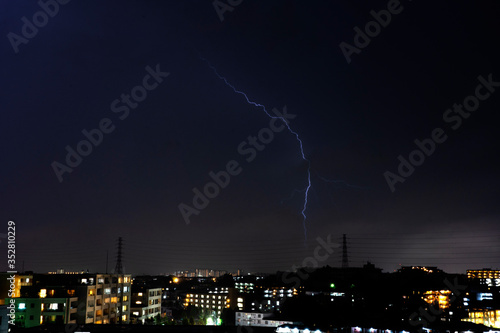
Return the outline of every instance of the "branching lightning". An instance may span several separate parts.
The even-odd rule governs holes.
[[[308,164],[307,173],[307,185],[305,189],[304,202],[303,207],[301,213],[303,218],[304,240],[307,241],[307,229],[306,222],[307,218],[306,213],[307,208],[309,191],[311,187],[311,164],[310,160],[306,158],[303,147],[303,143],[298,134],[298,133],[293,130],[292,129],[287,121],[284,117],[280,116],[274,116],[268,112],[264,105],[251,101],[245,93],[236,89],[232,84],[230,84],[226,78],[219,74],[215,67],[211,65],[209,61],[204,58],[200,58],[206,62],[211,69],[212,69],[219,79],[223,80],[227,86],[228,86],[236,93],[244,96],[247,102],[248,103],[263,110],[269,118],[273,118],[280,119],[285,125],[290,133],[294,135],[299,143],[300,150],[302,158]]]
[[[304,241],[305,243],[307,240],[307,228],[306,224],[307,216],[306,214],[309,196],[309,192],[311,188],[311,163],[304,153],[303,142],[297,133],[290,126],[287,120],[281,116],[275,116],[268,112],[268,111],[264,105],[251,101],[245,93],[236,89],[224,76],[220,75],[215,67],[211,65],[208,60],[200,56],[203,61],[207,63],[219,79],[223,80],[225,84],[229,87],[236,93],[243,96],[247,102],[247,103],[263,110],[269,118],[273,118],[280,119],[285,125],[290,133],[294,135],[299,144],[300,151],[302,158],[308,165],[307,172],[307,186],[301,190],[295,190],[292,192],[292,196],[297,192],[304,193],[304,201],[301,213],[303,219]],[[348,187],[359,188],[361,187],[351,185],[344,181],[340,180],[335,181],[324,178],[318,174],[317,176],[324,181],[337,184],[342,184]]]

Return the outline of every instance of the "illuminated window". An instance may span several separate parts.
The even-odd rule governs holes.
[[[40,298],[45,298],[47,295],[47,290],[45,289],[41,289],[39,295]]]
[[[129,287],[125,286],[123,290],[124,293],[127,293],[129,291]]]
[[[143,294],[144,293],[140,292],[139,291],[138,296],[143,296]]]
[[[127,319],[127,315],[122,315],[122,321],[126,321]]]
[[[437,303],[438,307],[441,309],[445,309],[449,307],[451,291],[447,290],[441,290],[439,291],[427,291],[424,293],[423,300],[429,304],[433,304]]]
[[[125,304],[122,308],[123,313],[124,312],[127,311],[127,307]]]
[[[95,289],[90,289],[89,292],[89,296],[94,296],[95,294]]]
[[[26,308],[26,304],[24,303],[19,303],[18,305],[18,309],[21,310],[27,309]]]
[[[128,301],[128,296],[123,296],[123,301],[125,301],[123,302]]]
[[[58,303],[51,303],[49,306],[49,310],[58,310]]]
[[[111,292],[111,288],[105,288],[104,290],[104,294],[110,294]]]
[[[142,302],[140,301],[136,301],[136,304],[142,304]]]

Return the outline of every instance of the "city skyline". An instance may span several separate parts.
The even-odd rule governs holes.
[[[1,302],[2,317],[9,317],[9,324],[24,328],[41,327],[54,330],[59,326],[70,330],[78,324],[95,329],[105,329],[101,325],[115,324],[126,325],[132,331],[144,329],[143,325],[158,325],[152,330],[177,331],[173,326],[225,326],[225,330],[236,326],[280,328],[274,331],[298,331],[297,327],[303,327],[303,333],[311,332],[304,327],[314,327],[316,333],[327,332],[344,327],[356,332],[367,330],[374,332],[396,331],[400,333],[458,328],[462,331],[487,332],[500,326],[500,313],[498,299],[500,283],[500,270],[468,270],[466,274],[449,274],[435,267],[406,266],[393,273],[383,273],[373,265],[367,265],[362,268],[347,268],[343,259],[344,268],[303,269],[294,273],[279,273],[266,276],[226,276],[203,278],[179,278],[171,276],[133,276],[125,274],[78,273],[74,272],[41,274],[33,273],[11,275],[3,273],[2,285],[10,285],[9,293],[4,287]],[[318,260],[322,255],[314,255]]]
[[[152,260],[134,253],[134,248],[126,245],[128,241],[124,238],[122,252],[122,265],[126,273],[136,275],[174,275],[179,272],[188,272],[193,273],[200,270],[224,271],[231,274],[240,271],[255,274],[262,273],[273,274],[277,271],[294,271],[299,267],[341,267],[343,254],[342,243],[342,236],[334,237],[329,236],[309,243],[307,249],[302,246],[290,247],[286,241],[276,244],[276,239],[270,239],[259,249],[253,249],[252,240],[238,244],[240,248],[232,251],[241,254],[252,250],[253,259],[245,261],[236,259],[228,263],[227,254],[219,253],[219,259],[215,253],[219,251],[202,244],[186,253],[187,248],[181,249],[177,246],[172,246],[157,244],[147,244],[130,241],[135,247],[147,251],[164,249],[164,260]],[[498,235],[491,235],[489,240],[482,236],[476,237],[469,235],[455,238],[449,243],[443,245],[437,236],[424,238],[421,233],[420,237],[412,235],[413,238],[419,238],[418,256],[411,252],[413,248],[402,249],[397,247],[405,242],[394,243],[381,242],[380,237],[357,238],[353,245],[351,236],[347,235],[347,247],[348,267],[361,267],[370,262],[385,272],[393,272],[402,267],[415,266],[436,267],[448,273],[464,274],[469,269],[499,269],[494,251],[499,246],[495,239]],[[26,262],[23,256],[18,257],[24,270],[38,273],[55,272],[59,270],[79,272],[86,271],[97,273],[114,273],[116,266],[117,248],[118,240],[108,251],[97,249],[93,251],[88,249],[80,250],[70,247],[65,249],[64,254],[53,252],[57,248],[41,250],[41,254],[48,253],[51,259],[38,263]],[[81,262],[77,259],[84,252],[89,252],[93,254],[90,260]],[[312,263],[307,259],[314,257],[316,253],[327,256]],[[279,253],[270,253],[269,248],[280,249]],[[482,241],[482,246],[474,245],[477,240]],[[128,267],[142,267],[138,271]],[[44,269],[47,265],[51,265],[51,269]],[[56,262],[56,264],[47,264],[47,262]],[[325,248],[330,248],[331,255]],[[451,259],[454,255],[459,259]],[[210,266],[209,262],[217,263]],[[317,252],[316,247],[321,249]],[[184,257],[179,253],[184,253]]]

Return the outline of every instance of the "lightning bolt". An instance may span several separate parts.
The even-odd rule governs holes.
[[[246,99],[247,103],[252,105],[263,110],[269,118],[276,119],[280,119],[285,125],[290,133],[294,135],[299,143],[300,151],[302,158],[308,165],[307,172],[307,184],[306,188],[301,191],[305,191],[303,207],[301,213],[303,219],[304,241],[304,245],[307,240],[307,228],[306,224],[307,216],[306,214],[307,208],[309,191],[311,187],[311,164],[310,160],[306,158],[303,147],[303,142],[300,138],[297,132],[292,129],[287,121],[284,117],[280,116],[274,116],[270,114],[264,105],[251,101],[245,93],[236,89],[224,76],[220,75],[215,67],[211,65],[207,59],[200,57],[200,59],[207,63],[207,64],[213,71],[219,79],[223,80],[225,84],[229,87],[236,93],[243,96]]]

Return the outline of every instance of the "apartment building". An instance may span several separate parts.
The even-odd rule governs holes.
[[[243,326],[266,327],[278,327],[282,325],[292,325],[295,323],[291,321],[287,321],[276,319],[271,318],[272,314],[270,313],[246,312],[235,312],[235,326]]]
[[[78,323],[91,324],[89,323],[100,324],[121,323],[128,324],[130,319],[131,280],[131,275],[99,274],[84,274],[79,278],[80,284],[78,291],[79,302],[78,309]]]
[[[43,324],[76,324],[76,315],[78,299],[77,297],[60,298],[58,297],[42,298],[13,298],[15,302],[15,323],[16,327],[28,328],[42,325]],[[6,302],[10,302],[9,297]]]
[[[467,278],[470,279],[475,279],[479,280],[481,285],[482,284],[486,285],[489,287],[500,287],[500,270],[496,270],[488,269],[484,268],[486,269],[474,270],[467,270]]]
[[[140,322],[145,323],[146,319],[153,318],[161,314],[161,306],[162,288],[147,288],[142,286],[138,286],[132,285],[131,308],[130,312],[131,314],[131,320],[133,323]]]
[[[238,295],[236,288],[222,287],[216,287],[206,290],[194,292],[187,294],[184,303],[185,306],[193,305],[194,306],[213,311],[220,317],[223,309],[228,308],[238,310],[242,310],[244,306],[244,299]]]
[[[287,298],[292,298],[298,296],[299,290],[295,288],[277,287],[268,287],[266,288],[261,288],[263,293],[263,298],[262,302],[252,303],[248,309],[252,311],[262,311],[266,312],[269,311],[273,311],[280,308]]]
[[[84,274],[37,274],[20,277],[19,284],[20,288],[15,297],[17,320],[21,326],[29,327],[52,323],[63,324],[90,324],[129,323],[130,315],[131,276],[122,274]]]

